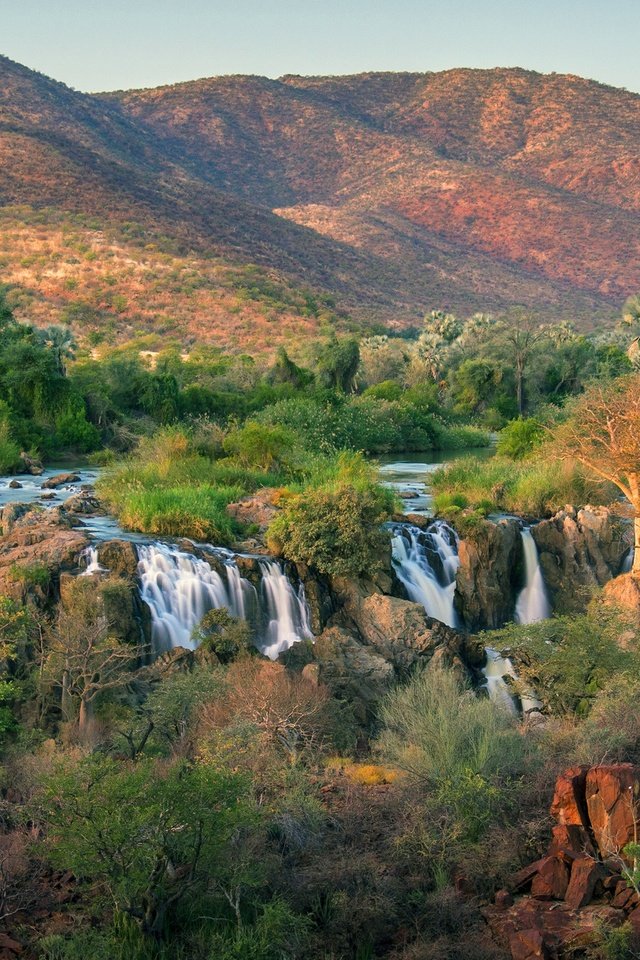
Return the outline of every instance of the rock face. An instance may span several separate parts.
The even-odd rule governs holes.
[[[13,504],[3,510],[0,521],[3,534],[0,538],[0,593],[23,603],[29,596],[41,605],[44,601],[44,580],[48,579],[47,587],[56,590],[62,572],[77,568],[79,556],[89,543],[86,534],[74,527],[62,516],[32,509],[19,504]],[[47,573],[48,577],[29,575],[36,570]]]
[[[271,488],[263,488],[255,493],[227,506],[227,513],[242,524],[253,525],[259,528],[261,532],[265,531],[277,512],[277,506],[278,490]]]
[[[483,521],[459,542],[460,565],[457,573],[456,606],[466,628],[472,630],[499,627],[513,616],[515,599],[523,581],[523,555],[519,523],[512,519],[506,519],[495,523]]]
[[[627,573],[616,577],[605,585],[603,593],[606,602],[622,608],[632,616],[640,624],[640,575],[636,573]]]
[[[622,520],[612,514],[608,507],[586,507],[576,512],[571,506],[558,512],[555,516],[532,527],[532,535],[538,549],[541,569],[555,609],[561,612],[572,612],[584,605],[585,597],[591,589],[602,586],[620,573],[629,545],[624,536],[625,530]]]
[[[621,875],[626,844],[634,839],[638,812],[633,805],[640,786],[640,768],[629,764],[572,767],[558,778],[550,811],[556,822],[551,843],[546,856],[516,873],[505,890],[496,895],[495,904],[483,912],[497,939],[509,947],[513,960],[560,960],[574,956],[577,950],[586,948],[595,940],[597,924],[621,925],[628,919],[640,930],[640,898]],[[528,895],[514,897],[526,890]]]

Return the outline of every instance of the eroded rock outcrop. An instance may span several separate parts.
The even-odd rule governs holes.
[[[582,607],[590,590],[602,586],[620,573],[629,547],[625,534],[625,523],[607,508],[587,506],[577,512],[570,506],[558,512],[555,516],[532,527],[531,531],[538,550],[541,569],[555,609],[561,612],[572,612]]]
[[[507,890],[499,891],[492,906],[485,909],[484,914],[497,939],[509,947],[513,960],[560,960],[574,956],[576,950],[587,948],[596,939],[598,927],[603,923],[618,926],[629,920],[640,934],[640,898],[622,873],[626,859],[625,847],[636,835],[638,830],[636,800],[640,786],[640,768],[629,764],[572,767],[558,778],[550,811],[556,822],[547,855],[512,876]]]
[[[479,523],[460,540],[458,549],[460,564],[457,574],[456,606],[465,628],[473,630],[498,627],[512,618],[516,596],[523,579],[523,554],[519,522],[513,519],[505,519],[495,523],[486,520]]]
[[[86,533],[74,526],[71,521],[62,516],[12,503],[2,511],[0,522],[3,533],[0,539],[0,593],[22,602],[30,598],[40,605],[44,604],[48,589],[57,590],[61,574],[77,567],[80,555],[89,543]]]

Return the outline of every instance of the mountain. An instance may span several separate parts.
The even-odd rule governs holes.
[[[640,289],[640,166],[636,146],[640,123],[640,96],[570,76],[546,76],[521,70],[462,70],[421,74],[366,74],[348,77],[220,77],[149,90],[83,95],[4,58],[0,58],[0,278],[13,285],[18,309],[44,322],[62,317],[99,336],[129,337],[151,332],[188,341],[198,337],[227,346],[268,350],[274,343],[337,328],[413,325],[430,308],[500,311],[518,303],[545,317],[568,317],[588,326],[617,314],[624,298]]]

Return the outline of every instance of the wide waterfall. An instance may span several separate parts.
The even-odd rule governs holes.
[[[297,641],[312,638],[308,608],[302,584],[297,592],[278,563],[264,560],[260,562],[261,582],[259,591],[241,574],[232,555],[222,551],[216,551],[220,572],[214,569],[206,561],[171,544],[159,543],[137,546],[141,598],[151,610],[153,646],[158,652],[180,646],[194,650],[193,631],[206,613],[213,608],[226,608],[232,615],[249,621],[254,629],[258,647],[273,660]]]
[[[459,625],[454,606],[454,599],[456,584],[456,574],[459,564],[457,545],[458,541],[455,531],[444,521],[435,521],[426,531],[407,524],[398,524],[393,529],[392,547],[394,567],[399,580],[403,583],[410,598],[423,605],[428,615],[452,627]]]
[[[551,610],[545,587],[538,556],[537,548],[530,529],[526,527],[521,531],[525,565],[525,584],[517,598],[515,612],[515,621],[520,624],[530,624],[549,618]]]

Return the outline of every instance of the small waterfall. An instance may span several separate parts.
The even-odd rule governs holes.
[[[452,627],[458,626],[458,619],[453,605],[456,585],[456,574],[459,564],[456,533],[445,521],[436,521],[425,531],[416,527],[402,524],[393,527],[392,551],[394,568],[399,579],[404,585],[410,598],[423,605],[428,615]]]
[[[210,609],[225,607],[233,616],[250,621],[254,629],[257,645],[268,656],[273,659],[296,642],[313,636],[309,626],[309,613],[302,584],[297,593],[277,561],[260,561],[262,579],[260,592],[241,574],[232,555],[220,550],[219,557],[223,575],[205,561],[170,544],[157,543],[149,545],[138,545],[138,572],[141,598],[151,610],[153,646],[159,652],[176,647],[195,648],[191,633]]]
[[[633,566],[635,551],[633,544],[629,549],[624,558],[622,565],[621,573],[628,573],[632,571]]]
[[[505,681],[504,677],[507,676],[516,681],[518,678],[515,670],[512,661],[493,648],[485,648],[487,660],[486,664],[482,671],[486,679],[484,686],[492,702],[515,716],[519,713],[518,702],[521,706],[522,712],[525,716],[532,712],[540,711],[543,704],[529,692],[522,692],[519,696],[513,692],[510,684]]]
[[[521,532],[525,564],[525,584],[517,598],[515,612],[515,621],[520,624],[531,624],[550,617],[551,609],[547,596],[535,542],[529,528],[523,528]]]
[[[80,576],[90,576],[97,573],[106,572],[106,568],[102,567],[99,563],[98,558],[98,551],[96,547],[88,546],[82,553],[81,557],[86,562],[86,566]]]
[[[264,644],[261,651],[271,659],[276,659],[280,653],[288,649],[295,643],[303,639],[311,639],[313,635],[310,628],[308,607],[302,582],[297,593],[279,564],[274,561],[262,561],[260,565],[262,576],[262,592],[266,607],[267,623]]]

